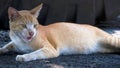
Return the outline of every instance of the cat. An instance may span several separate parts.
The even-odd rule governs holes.
[[[120,48],[120,39],[112,36],[112,35],[94,26],[89,25],[85,24],[77,24],[66,22],[58,22],[46,26],[40,25],[37,19],[42,8],[42,5],[44,4],[40,4],[40,5],[36,7],[31,10],[23,10],[19,11],[14,8],[10,7],[8,8],[8,12],[10,28],[10,32],[9,37],[10,35],[11,42],[10,42],[1,48],[0,49],[0,55],[9,51],[13,51],[17,52],[24,53],[23,55],[17,55],[16,57],[16,61],[31,61],[35,60],[52,58],[57,57],[60,55],[80,54],[84,54],[99,53],[107,53],[119,51],[120,50],[116,48]]]

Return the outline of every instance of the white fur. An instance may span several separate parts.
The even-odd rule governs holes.
[[[5,48],[9,46],[9,45],[13,43],[14,42],[10,42],[3,47],[4,48]]]
[[[118,30],[114,31],[115,33],[111,34],[115,37],[120,38],[120,31]]]
[[[60,54],[64,55],[73,54],[88,54],[98,52],[102,50],[101,46],[100,48],[98,44],[96,44],[92,46],[90,45],[86,45],[82,48],[81,48],[79,44],[79,47],[72,47],[68,46],[64,47],[59,50]],[[80,50],[78,52],[78,48],[82,49]],[[73,46],[74,46],[74,45],[73,44]]]
[[[46,57],[43,52],[44,51],[41,51],[45,49],[40,49],[38,50],[37,50],[33,52],[32,51],[29,55],[28,53],[29,57],[31,55],[33,56],[31,57],[34,61],[35,60],[38,58],[45,59]]]
[[[110,52],[112,51],[103,47],[98,43],[96,43],[92,45],[87,44],[89,45],[84,45],[84,47],[82,47],[82,49],[79,44],[79,47],[74,47],[66,46],[60,49],[59,52],[61,55],[75,54],[88,54],[100,52],[104,53],[105,52]],[[78,48],[81,48],[81,49],[78,50]],[[74,46],[74,45],[73,44],[73,46]]]
[[[34,38],[37,32],[36,29],[35,29],[33,24],[30,23],[25,26],[28,28],[24,28],[22,31],[22,36],[25,38],[22,40],[27,41],[31,41],[32,39],[33,38]],[[28,40],[26,39],[27,35],[27,33],[30,31],[34,33],[34,34],[31,39]]]
[[[40,49],[35,51],[34,51],[28,54],[21,55],[17,55],[16,60],[19,61],[27,61],[40,59],[45,59],[46,57],[43,52],[42,49]]]
[[[29,43],[23,42],[23,40],[22,40],[17,36],[13,33],[12,37],[11,35],[10,37],[12,41],[13,43],[14,41],[15,46],[14,46],[16,50],[16,51],[25,53],[32,52],[33,51],[32,47],[29,46]]]

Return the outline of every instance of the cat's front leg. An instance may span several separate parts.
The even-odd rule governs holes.
[[[1,48],[0,49],[0,54],[6,53],[6,52],[14,50],[14,43],[12,41],[10,42]]]
[[[30,53],[22,55],[17,55],[16,60],[17,61],[29,61],[33,60],[42,59],[53,58],[59,56],[59,53],[52,47],[45,47],[43,48]]]

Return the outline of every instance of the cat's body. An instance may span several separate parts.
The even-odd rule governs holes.
[[[16,58],[17,61],[27,61],[41,59],[53,58],[59,56],[59,55],[78,54],[85,54],[96,53],[98,52],[103,53],[119,51],[115,48],[120,48],[120,40],[105,32],[98,28],[88,25],[82,25],[69,23],[65,22],[61,22],[53,24],[46,26],[39,25],[37,20],[36,17],[38,16],[41,6],[41,5],[30,11],[24,10],[19,12],[13,8],[9,8],[8,12],[10,20],[10,37],[12,41],[0,49],[0,53],[4,53],[9,51],[12,50],[14,51],[26,53],[27,54],[19,55]]]
[[[88,25],[80,24],[82,25],[76,24],[74,24],[65,22],[61,22],[59,23],[53,24],[46,26],[44,26],[42,27],[44,32],[45,32],[45,36],[47,39],[51,44],[59,53],[60,54],[65,54],[63,55],[72,54],[87,54],[99,52],[108,52],[112,51],[104,47],[105,45],[102,44],[105,42],[101,41],[107,39],[108,36],[112,36],[107,33],[95,27]],[[42,30],[41,27],[40,30]],[[102,36],[103,35],[105,36]]]

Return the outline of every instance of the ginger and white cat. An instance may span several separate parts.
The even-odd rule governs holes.
[[[120,39],[116,38],[102,30],[93,26],[82,24],[75,24],[64,22],[60,22],[53,24],[51,24],[47,26],[43,26],[38,23],[37,18],[42,7],[42,4],[31,10],[24,10],[18,11],[15,9],[11,7],[9,7],[8,11],[10,22],[9,20],[10,28],[10,37],[12,41],[0,49],[0,54],[5,53],[9,51],[13,51],[25,53],[26,54],[21,55],[17,55],[16,60],[19,61],[28,61],[40,59],[44,59],[57,57],[60,55],[79,54],[87,54],[100,52],[101,53],[107,53],[112,52],[119,51],[119,50],[115,48],[120,48]]]

